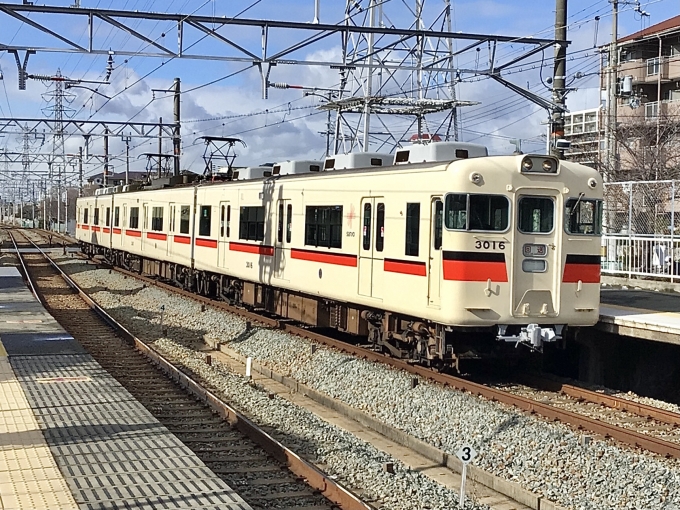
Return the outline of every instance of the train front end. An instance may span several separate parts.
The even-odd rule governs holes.
[[[540,351],[544,343],[556,341],[563,337],[566,328],[594,325],[598,319],[600,283],[600,241],[603,205],[601,176],[592,168],[542,155],[524,155],[507,157],[494,157],[451,163],[450,170],[455,191],[447,194],[444,201],[444,233],[442,310],[447,314],[446,322],[468,328],[493,328],[499,340],[522,343]]]

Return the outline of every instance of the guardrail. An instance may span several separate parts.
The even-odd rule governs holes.
[[[620,276],[631,278],[640,277],[657,278],[672,282],[680,282],[680,238],[644,236],[611,235],[605,234],[602,238],[602,262],[601,271],[603,275]]]

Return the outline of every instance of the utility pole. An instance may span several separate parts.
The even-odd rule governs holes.
[[[618,47],[617,35],[618,27],[618,12],[619,0],[610,0],[613,9],[612,14],[612,39],[608,54],[607,93],[607,117],[605,125],[605,137],[606,165],[605,169],[607,173],[616,172],[617,160],[617,153],[616,130],[617,118],[616,89],[617,81]]]
[[[129,135],[122,135],[121,137],[121,141],[123,141],[126,145],[126,166],[125,181],[125,185],[129,185],[129,173],[130,163],[129,148],[129,144],[131,140],[131,136]]]
[[[553,110],[552,117],[552,154],[560,159],[564,159],[564,150],[557,148],[557,140],[564,136],[564,111],[566,92],[566,65],[567,43],[567,0],[556,0],[555,37],[555,41],[553,87],[553,102],[557,107]]]
[[[450,96],[452,100],[456,100],[456,81],[457,77],[454,71],[454,55],[453,40],[448,39],[447,43],[449,56],[449,66],[451,70],[449,74],[449,82]],[[451,120],[453,121],[449,125],[449,131],[451,128],[451,124],[453,129],[453,140],[458,142],[459,136],[458,108],[454,106],[451,113]],[[446,6],[445,10],[447,31],[452,32],[451,7],[451,0],[445,0]],[[447,130],[447,141],[449,138],[449,133]]]
[[[162,132],[162,117],[160,117],[159,119],[159,123],[158,146],[158,178],[160,178],[162,174],[162,139],[163,141]]]
[[[35,198],[35,182],[31,182],[32,188],[32,228],[36,228],[35,221],[35,207],[36,203]]]
[[[368,38],[368,46],[367,50],[368,54],[368,68],[366,85],[365,89],[366,93],[364,109],[364,122],[363,145],[363,152],[369,152],[370,134],[371,105],[370,101],[373,89],[373,61],[374,39],[374,33],[369,31]],[[375,0],[369,0],[369,27],[372,28],[375,26]]]
[[[178,77],[174,79],[174,118],[173,141],[174,167],[174,176],[178,176],[180,173],[180,153],[181,149],[180,126],[180,78]]]
[[[83,149],[81,145],[79,148],[79,159],[78,157],[79,171],[78,175],[79,181],[79,197],[83,197]]]
[[[108,127],[105,131],[104,140],[104,164],[103,187],[107,187],[108,183],[109,153],[109,132]]]

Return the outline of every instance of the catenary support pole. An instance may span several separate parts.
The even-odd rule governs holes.
[[[561,159],[564,157],[564,150],[558,148],[556,143],[558,139],[563,138],[564,134],[564,109],[566,93],[566,65],[567,43],[567,0],[556,0],[555,37],[554,69],[553,82],[553,101],[556,106],[552,114],[552,154]]]

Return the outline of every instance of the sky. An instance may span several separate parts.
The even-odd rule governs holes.
[[[292,159],[322,159],[325,149],[326,113],[317,109],[320,99],[296,89],[270,89],[268,99],[262,99],[261,77],[256,67],[244,62],[148,57],[141,54],[156,49],[112,26],[100,23],[93,26],[95,47],[114,51],[114,64],[109,84],[92,86],[109,99],[85,89],[73,89],[67,100],[66,116],[74,119],[158,122],[158,118],[172,119],[172,96],[158,91],[170,88],[175,77],[182,79],[182,168],[202,173],[203,143],[197,138],[204,135],[241,137],[248,147],[239,149],[236,164],[242,166]],[[515,148],[510,139],[521,140],[523,152],[544,151],[547,111],[475,71],[487,65],[492,49],[484,45],[456,56],[455,67],[462,70],[456,89],[457,99],[480,103],[459,108],[460,140],[486,145],[493,154],[511,153]],[[569,0],[567,80],[571,89],[566,102],[570,111],[596,107],[600,104],[599,79],[600,56],[597,48],[611,40],[611,4],[606,0]],[[452,31],[552,39],[554,32],[554,1],[533,0],[452,0]],[[315,0],[80,0],[82,7],[206,15],[312,23]],[[27,90],[19,91],[14,55],[0,51],[0,117],[39,118],[50,115],[49,88],[45,82],[28,79]],[[106,75],[106,55],[39,51],[29,59],[28,74],[54,75],[58,70],[70,79],[102,81]],[[550,96],[547,80],[552,74],[553,49],[549,48],[509,67],[502,77],[545,98]],[[271,68],[270,82],[332,89],[340,83],[338,71],[327,65],[308,66],[284,63]],[[631,6],[620,6],[618,35],[622,36],[680,14],[678,1],[654,0],[640,4],[650,16],[641,17]],[[9,16],[0,13],[0,44],[24,47],[66,48],[66,45]],[[415,130],[413,118],[399,115],[372,119],[372,151],[391,152],[395,142],[383,143],[386,130],[397,134],[403,144]],[[84,17],[31,14],[29,18],[86,45],[87,24]],[[291,60],[338,61],[342,52],[340,35],[333,35],[285,56]],[[382,20],[388,27],[409,28],[413,23],[416,0],[382,0]],[[186,51],[201,55],[243,56],[237,50],[187,28],[184,34]],[[401,97],[400,90],[418,90],[415,75],[399,69],[390,81],[386,72],[374,78],[374,90],[382,84],[384,96]],[[127,25],[170,47],[177,44],[177,31],[172,23],[126,21]],[[260,54],[262,35],[259,28],[231,27],[221,33],[253,53]],[[269,31],[269,55],[311,36],[313,31]],[[320,0],[320,22],[334,24],[342,21],[345,1]],[[444,0],[422,0],[424,24],[440,30]],[[138,154],[157,151],[157,141],[132,140],[131,170],[145,170],[145,160]],[[506,63],[530,49],[531,45],[507,43],[497,46],[494,55],[496,64]],[[117,173],[125,169],[125,146],[121,139],[110,139],[112,165]],[[447,98],[450,91],[442,73],[432,78],[441,84],[426,92],[428,98]],[[0,150],[19,151],[21,143],[19,134],[0,137]],[[446,132],[444,115],[434,116],[423,126],[426,131]],[[47,152],[53,147],[50,137],[30,141],[32,152]],[[72,134],[65,139],[65,152],[74,154],[83,143],[83,138]],[[358,24],[367,23],[367,10],[354,9],[352,19]],[[350,86],[358,95],[367,82],[359,74]],[[69,7],[75,0],[52,0],[35,4]],[[103,139],[92,139],[90,152],[103,153]],[[361,120],[354,115],[343,128],[346,136]],[[389,55],[393,62],[409,62],[403,50]],[[101,172],[101,166],[86,164],[85,173]],[[465,48],[467,41],[455,41],[454,52]],[[171,140],[164,140],[163,151],[172,151]],[[355,6],[366,7],[369,0],[355,0]],[[115,55],[116,51],[134,52],[133,56]],[[32,171],[41,173],[46,169],[37,165]]]

